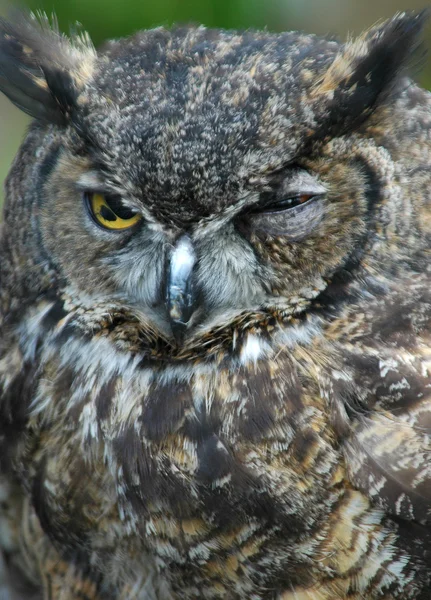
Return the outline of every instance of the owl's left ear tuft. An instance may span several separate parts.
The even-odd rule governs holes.
[[[16,13],[10,21],[0,19],[0,90],[19,108],[40,121],[62,125],[66,124],[71,116],[78,97],[91,75],[93,66],[97,55],[88,37],[83,35],[70,39],[60,34],[54,17],[52,25],[44,14],[32,15]]]
[[[339,134],[361,124],[388,95],[406,64],[419,45],[418,40],[428,16],[428,9],[418,13],[400,13],[390,20],[369,30],[358,38],[345,44],[312,92],[312,98],[320,104],[320,112],[325,122],[324,126],[330,135]]]

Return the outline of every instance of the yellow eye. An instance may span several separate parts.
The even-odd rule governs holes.
[[[142,216],[123,204],[119,198],[106,196],[100,193],[91,193],[87,195],[88,207],[96,223],[106,229],[113,230],[124,230],[129,228],[136,224],[141,220]]]

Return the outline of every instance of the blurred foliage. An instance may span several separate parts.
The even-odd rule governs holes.
[[[97,46],[105,39],[128,35],[137,30],[162,25],[168,26],[173,23],[202,23],[210,27],[237,28],[266,28],[273,31],[292,30],[303,30],[323,35],[334,34],[342,39],[349,33],[357,33],[379,20],[389,17],[399,10],[424,8],[425,0],[336,0],[103,0],[28,0],[25,4],[32,10],[44,10],[49,14],[56,12],[62,30],[67,32],[78,20],[89,33]],[[0,182],[4,178],[29,120],[0,96]],[[431,89],[431,63],[423,60],[425,67],[421,69],[420,82]],[[16,6],[14,0],[0,0],[0,15],[6,15],[11,6]],[[426,31],[425,47],[431,46],[430,30]]]

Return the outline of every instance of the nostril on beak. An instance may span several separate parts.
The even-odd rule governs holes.
[[[191,240],[188,235],[183,235],[176,243],[174,247],[169,260],[166,293],[166,307],[170,318],[173,335],[178,342],[182,339],[187,328],[187,325],[194,311],[196,297],[192,274],[196,261],[196,257]]]

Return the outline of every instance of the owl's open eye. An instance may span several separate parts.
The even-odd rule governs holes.
[[[140,214],[123,204],[120,198],[99,193],[87,193],[85,196],[87,206],[91,216],[96,223],[98,225],[105,229],[119,231],[131,228],[139,222],[142,218]]]

